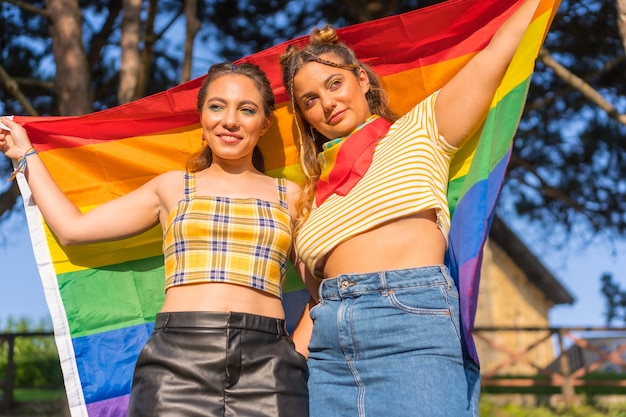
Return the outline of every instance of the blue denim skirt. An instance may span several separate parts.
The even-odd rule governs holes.
[[[347,416],[372,417],[454,417],[477,416],[480,387],[479,369],[470,359],[464,360],[461,334],[458,290],[444,265],[417,268],[362,274],[347,274],[323,281],[319,289],[320,301],[310,312],[314,325],[309,347],[309,392],[311,417]]]

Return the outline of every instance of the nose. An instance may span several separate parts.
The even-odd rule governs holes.
[[[221,121],[223,126],[227,129],[231,129],[236,128],[239,124],[239,122],[236,109],[226,109],[228,110],[224,111],[222,121]]]
[[[331,111],[335,108],[337,104],[335,99],[334,98],[331,94],[324,94],[324,95],[320,97],[322,105],[324,109],[327,113]]]

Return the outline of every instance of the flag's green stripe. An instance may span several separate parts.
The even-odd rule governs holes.
[[[70,319],[69,324],[72,338],[138,325],[153,321],[156,314],[160,309],[164,298],[164,280],[163,257],[158,256],[95,269],[84,270],[62,274],[58,276],[60,292],[67,315]],[[294,291],[304,288],[301,280],[290,265],[284,288],[285,293]]]
[[[152,321],[163,303],[164,295],[164,273],[162,255],[100,268],[66,273],[58,276],[59,289],[69,322],[70,332],[73,338],[141,324]]]
[[[287,276],[283,288],[283,293],[287,293],[299,290],[305,288],[302,280],[295,270],[293,268],[290,263],[288,263]]]
[[[516,131],[526,99],[530,78],[526,80],[513,89],[495,106],[491,109],[480,133],[480,138],[476,137],[466,145],[466,153],[471,147],[476,149],[471,166],[467,174],[449,182],[448,189],[448,203],[452,214],[458,202],[471,187],[479,181],[486,180],[492,170],[507,154],[510,148],[512,139]]]

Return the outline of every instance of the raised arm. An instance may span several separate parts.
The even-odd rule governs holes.
[[[84,214],[72,203],[57,185],[36,152],[26,156],[26,168],[25,175],[34,198],[44,218],[61,243],[65,245],[113,240],[134,235],[146,230],[158,223],[160,205],[155,180],[126,195],[101,205]],[[19,160],[32,146],[25,129],[17,123],[4,118],[0,121],[12,130],[0,130],[0,150],[11,159]]]
[[[518,8],[496,32],[488,45],[478,53],[442,88],[437,98],[435,110],[437,124],[440,132],[449,144],[456,146],[462,146],[476,131],[486,117],[496,89],[500,84],[513,57],[526,31],[541,0],[523,0],[523,4]]]

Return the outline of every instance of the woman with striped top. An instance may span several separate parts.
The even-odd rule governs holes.
[[[143,232],[160,223],[162,227],[165,268],[165,300],[151,336],[138,358],[131,390],[128,416],[179,416],[184,417],[241,416],[308,416],[307,372],[306,359],[294,349],[294,345],[286,331],[281,289],[291,248],[292,222],[301,188],[293,182],[266,176],[257,143],[270,126],[274,107],[274,96],[268,79],[257,65],[224,63],[211,66],[198,94],[197,103],[203,135],[201,149],[190,158],[186,169],[164,173],[129,193],[83,214],[59,189],[32,147],[25,130],[11,120],[1,119],[9,129],[0,131],[0,150],[16,160],[24,173],[43,216],[62,244],[66,245],[113,240]]]
[[[390,110],[381,83],[372,70],[358,60],[348,47],[340,42],[331,26],[311,32],[310,44],[300,49],[291,45],[281,57],[284,84],[291,98],[298,132],[296,137],[306,181],[299,207],[300,216],[295,231],[295,246],[299,260],[306,268],[306,283],[313,298],[294,335],[300,351],[308,349],[310,416],[388,416],[460,417],[477,415],[480,376],[477,365],[466,356],[460,330],[459,293],[443,262],[451,220],[446,197],[450,158],[482,124],[495,93],[540,1],[524,0],[484,49],[475,55],[448,83],[399,118]]]

